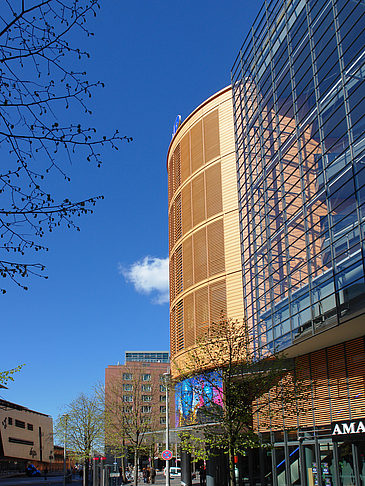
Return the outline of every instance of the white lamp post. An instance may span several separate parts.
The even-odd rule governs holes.
[[[63,486],[66,486],[66,448],[67,432],[68,416],[67,414],[63,416],[65,421],[64,436],[64,455],[63,474]]]
[[[166,450],[169,450],[169,391],[170,377],[170,373],[164,373],[164,378],[166,397]],[[170,486],[170,465],[169,460],[166,460],[166,486]]]

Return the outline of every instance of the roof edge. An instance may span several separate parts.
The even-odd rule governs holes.
[[[167,171],[168,169],[168,162],[171,146],[176,136],[179,132],[181,128],[190,118],[194,116],[195,113],[213,100],[221,95],[226,92],[232,89],[232,85],[231,84],[215,93],[208,98],[195,108],[180,125],[171,140],[167,151]]]

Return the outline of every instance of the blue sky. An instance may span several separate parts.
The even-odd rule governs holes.
[[[242,43],[260,8],[262,2],[202,0],[180,2],[144,0],[139,1],[103,0],[100,14],[89,23],[96,36],[81,41],[92,56],[86,66],[90,79],[101,79],[106,86],[95,93],[90,103],[93,114],[90,122],[102,134],[112,132],[116,127],[123,134],[133,137],[134,141],[106,154],[102,168],[98,169],[79,160],[67,169],[73,181],[67,188],[69,197],[81,198],[102,193],[106,198],[98,204],[93,215],[82,217],[79,221],[81,232],[62,229],[47,236],[48,253],[33,256],[47,265],[48,280],[34,278],[28,282],[30,288],[27,292],[8,285],[6,295],[1,296],[2,340],[1,369],[7,369],[26,363],[7,390],[2,390],[0,396],[56,418],[70,402],[82,392],[88,393],[97,382],[103,381],[106,366],[124,361],[125,350],[169,350],[169,319],[167,297],[167,268],[168,244],[166,155],[176,114],[181,114],[183,119],[205,99],[230,83],[230,69]]]

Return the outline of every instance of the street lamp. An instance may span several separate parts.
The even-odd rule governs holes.
[[[166,396],[166,450],[169,450],[169,390],[170,380],[171,376],[169,372],[162,374],[164,375],[164,379]],[[166,486],[170,486],[170,465],[169,460],[166,460]]]
[[[66,445],[67,431],[68,419],[69,417],[66,413],[63,417],[64,421],[64,452],[63,471],[63,486],[66,486]]]

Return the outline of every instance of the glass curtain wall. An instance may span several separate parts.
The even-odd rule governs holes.
[[[265,350],[279,350],[365,311],[364,249],[365,193],[364,87],[365,67],[364,35],[365,29],[365,3],[358,0],[282,0],[266,2],[232,69],[232,78],[240,207],[241,236],[246,314],[258,356]]]

